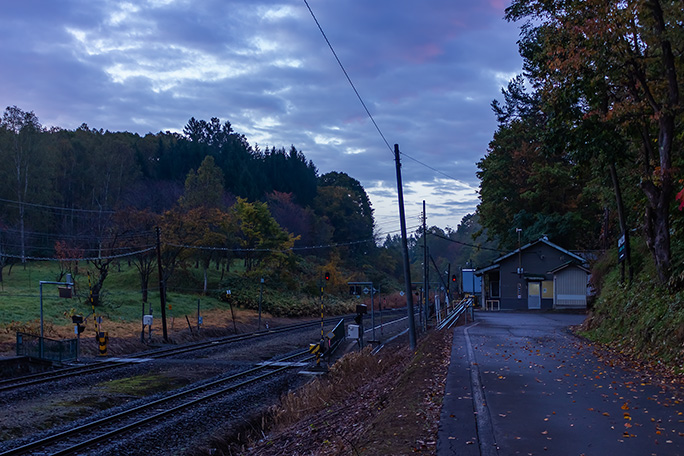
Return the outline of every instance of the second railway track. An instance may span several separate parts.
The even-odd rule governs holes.
[[[129,355],[125,357],[109,359],[91,364],[69,367],[41,373],[8,379],[0,380],[0,393],[25,387],[53,381],[92,373],[96,373],[125,366],[143,359],[159,359],[218,347],[223,345],[267,337],[298,330],[320,326],[320,320],[306,322],[243,334],[237,334],[225,337],[176,346],[169,346],[154,350]],[[324,319],[324,325],[336,324],[340,319],[348,320],[354,316],[344,316]],[[385,311],[383,315],[390,316],[402,310]]]
[[[306,349],[269,363],[265,363],[247,370],[192,387],[181,391],[78,426],[73,428],[44,437],[2,452],[0,456],[29,455],[64,455],[75,454],[124,433],[131,433],[153,422],[161,420],[172,414],[180,413],[189,408],[223,395],[228,394],[252,384],[281,373],[294,367],[303,367],[294,361],[313,359]]]

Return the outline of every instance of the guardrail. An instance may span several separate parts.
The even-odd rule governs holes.
[[[38,359],[60,362],[73,360],[77,359],[77,338],[71,339],[57,340],[26,333],[17,332],[16,337],[16,352],[17,356],[25,356]]]
[[[471,295],[462,299],[459,303],[454,306],[454,310],[444,318],[441,322],[437,327],[439,330],[452,327],[457,322],[459,318],[469,310],[472,310],[474,303],[474,299]]]

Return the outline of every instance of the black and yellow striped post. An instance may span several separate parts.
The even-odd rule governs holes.
[[[321,355],[323,354],[324,348],[324,344],[321,342],[313,344],[313,343],[309,345],[309,352],[312,354],[316,356],[316,360],[317,368],[318,366],[319,368]]]
[[[107,331],[101,331],[97,333],[97,338],[99,349],[99,356],[105,356],[107,355],[108,333]]]

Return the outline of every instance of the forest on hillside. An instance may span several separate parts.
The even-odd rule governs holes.
[[[207,291],[206,275],[210,267],[223,271],[222,278],[238,265],[242,276],[267,276],[294,292],[316,293],[316,282],[325,270],[333,275],[334,289],[343,293],[347,280],[371,280],[387,290],[398,288],[403,273],[398,232],[390,233],[378,240],[371,203],[361,183],[345,173],[333,171],[322,175],[297,147],[261,149],[251,146],[245,136],[233,130],[229,122],[213,118],[209,121],[191,118],[180,133],[162,132],[147,135],[91,129],[85,124],[76,129],[44,128],[34,113],[12,105],[5,110],[0,121],[0,210],[0,283],[14,265],[35,259],[60,262],[60,279],[81,267],[89,272],[96,301],[113,266],[123,260],[138,268],[144,302],[152,277],[157,275],[156,243],[161,245],[161,260],[166,280],[177,270],[191,265],[204,270],[203,292]],[[427,230],[433,265],[442,275],[453,261],[455,272],[468,261],[482,264],[496,254],[472,239],[481,228],[475,216],[467,216],[456,229],[431,227]],[[411,261],[416,279],[422,277],[423,229],[410,233]]]

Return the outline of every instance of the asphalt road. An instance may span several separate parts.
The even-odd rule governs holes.
[[[549,455],[560,456],[582,455],[613,456],[684,455],[684,403],[679,401],[684,395],[681,387],[659,387],[648,372],[628,371],[614,365],[588,342],[571,334],[567,327],[583,322],[584,316],[552,313],[490,313],[478,312],[474,324],[455,328],[453,347],[440,423],[437,456]]]

